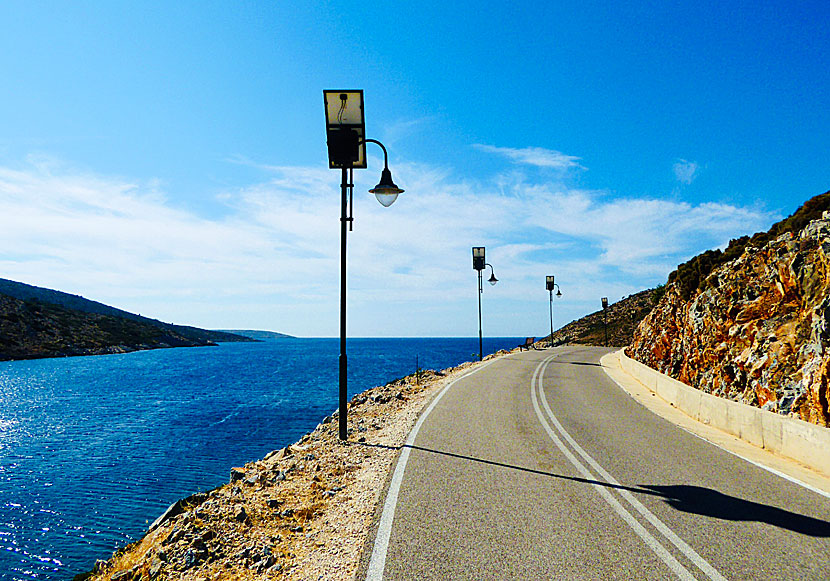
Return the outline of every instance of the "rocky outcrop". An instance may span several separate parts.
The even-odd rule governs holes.
[[[661,300],[639,326],[627,353],[633,358],[703,391],[825,426],[830,426],[830,277],[830,212],[825,211],[820,219],[811,221],[798,231],[783,232],[759,245],[745,244],[739,256],[716,266],[691,285],[675,280],[669,283]]]

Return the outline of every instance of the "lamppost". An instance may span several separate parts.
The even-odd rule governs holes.
[[[386,149],[378,140],[365,138],[365,125],[362,90],[323,90],[324,100],[329,168],[341,170],[341,252],[340,322],[339,389],[339,439],[347,440],[347,367],[346,344],[346,263],[347,231],[352,229],[353,168],[366,169],[366,143],[374,143],[380,146],[384,154],[384,166],[378,186],[370,190],[384,207],[390,206],[403,191],[394,184],[388,166],[388,157]]]
[[[601,297],[602,304],[605,334],[605,347],[609,346],[608,345],[607,320],[607,315],[606,313],[608,305],[608,297]]]
[[[550,296],[550,346],[553,347],[553,333],[554,331],[552,305],[553,307],[553,291],[555,287],[557,291],[556,296],[561,298],[562,294],[558,284],[554,282],[555,277],[552,275],[547,275],[546,278],[546,287],[549,292]]]
[[[483,342],[482,325],[481,296],[483,292],[482,279],[482,272],[487,265],[491,270],[491,277],[487,280],[491,285],[495,285],[498,281],[494,274],[493,268],[490,264],[485,262],[485,247],[472,247],[473,267],[477,272],[478,278],[478,309],[479,331],[479,356],[480,362],[483,358]]]

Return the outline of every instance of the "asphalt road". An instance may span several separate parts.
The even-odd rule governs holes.
[[[548,579],[830,579],[830,499],[759,468],[676,427],[635,402],[606,375],[598,362],[607,349],[563,346],[554,350],[530,351],[501,358],[458,381],[441,394],[416,428],[417,436],[400,452],[405,464],[393,476],[369,561],[367,552],[362,575],[371,580]]]

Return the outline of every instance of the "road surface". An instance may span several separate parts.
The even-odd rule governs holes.
[[[426,410],[402,452],[360,577],[372,580],[547,579],[830,579],[830,498],[781,478],[686,432],[642,407],[611,381],[598,362],[607,349],[569,346],[550,350],[528,351],[497,359],[450,385]]]

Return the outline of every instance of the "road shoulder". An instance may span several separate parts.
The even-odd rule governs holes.
[[[604,355],[601,361],[601,365],[608,376],[633,399],[657,415],[690,433],[720,448],[762,468],[824,496],[830,499],[830,479],[803,465],[753,445],[734,436],[693,419],[653,392],[628,374],[621,368],[618,351]]]

